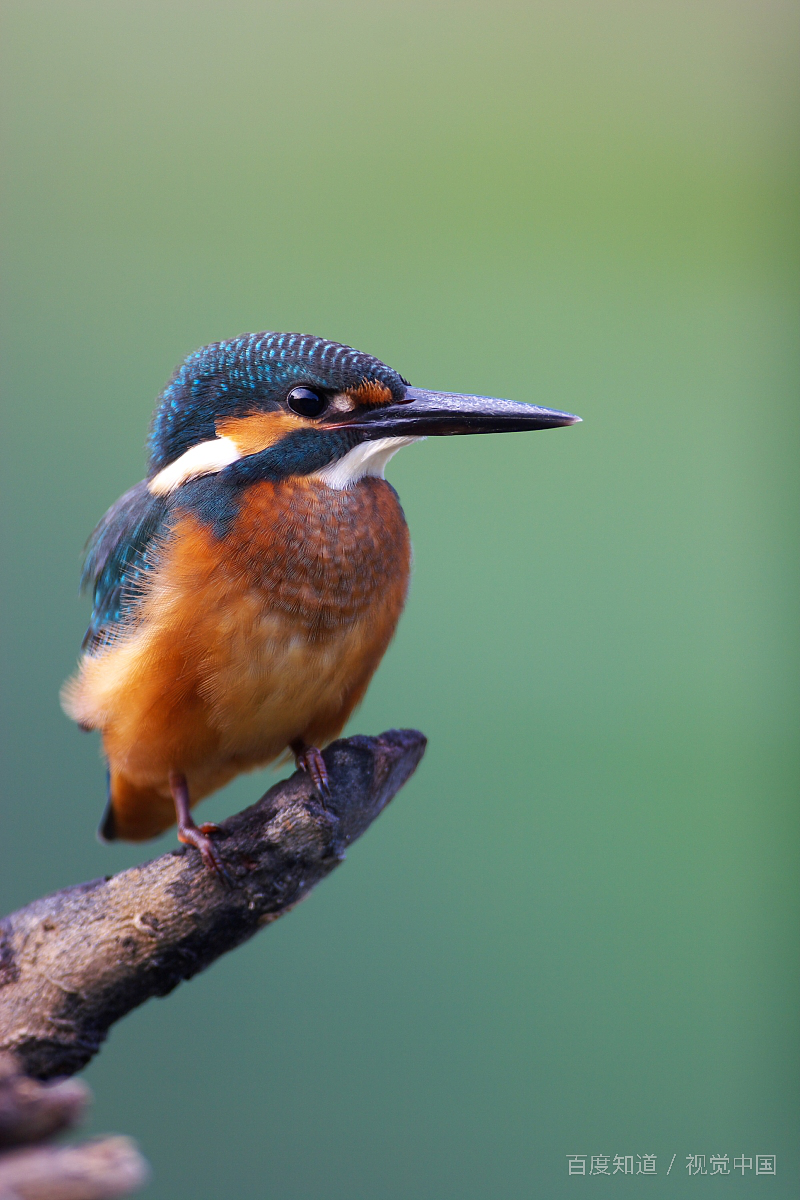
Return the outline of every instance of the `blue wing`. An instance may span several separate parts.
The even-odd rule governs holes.
[[[109,644],[128,624],[133,606],[140,595],[144,575],[152,565],[154,550],[165,527],[168,508],[167,498],[150,494],[146,479],[130,489],[108,510],[91,535],[87,544],[81,580],[81,589],[93,587],[93,609],[90,623],[83,641],[83,648],[89,652]]]

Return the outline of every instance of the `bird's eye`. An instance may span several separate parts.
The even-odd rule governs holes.
[[[287,399],[288,406],[296,413],[305,417],[314,418],[320,416],[327,406],[327,400],[324,396],[313,390],[306,387],[296,387],[289,392]]]

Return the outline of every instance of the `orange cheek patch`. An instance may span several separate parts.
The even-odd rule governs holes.
[[[252,414],[245,417],[220,420],[216,424],[216,432],[219,437],[226,437],[233,441],[242,456],[258,453],[274,445],[287,435],[300,429],[314,427],[315,423],[298,416],[279,411]]]
[[[393,400],[392,393],[388,386],[376,380],[364,380],[356,389],[348,389],[347,394],[355,401],[356,407],[365,406],[377,406],[390,404]]]

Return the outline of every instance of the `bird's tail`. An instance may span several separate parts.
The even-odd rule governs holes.
[[[108,802],[98,830],[98,837],[105,842],[117,840],[142,841],[154,838],[175,824],[176,816],[172,799],[154,788],[134,784],[120,772],[109,772],[108,785]]]

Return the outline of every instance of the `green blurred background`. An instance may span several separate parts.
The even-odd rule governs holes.
[[[531,436],[433,440],[401,453],[389,469],[411,524],[416,566],[407,614],[351,731],[414,724],[431,738],[416,778],[309,902],[189,985],[125,1019],[86,1074],[97,1095],[92,1128],[134,1134],[155,1168],[148,1200],[234,1196],[288,1200],[470,1200],[659,1194],[794,1197],[798,1194],[797,761],[797,172],[798,12],[793,2],[720,2],[355,3],[9,0],[3,16],[5,164],[3,422],[3,768],[0,910],[141,860],[149,849],[95,843],[105,781],[96,746],[59,713],[58,687],[73,667],[89,606],[75,596],[81,545],[104,508],[143,474],[143,441],[154,398],[181,356],[203,343],[261,328],[315,332],[377,354],[419,385],[521,398],[581,413],[583,426]],[[656,1178],[568,1178],[567,1154],[658,1154]],[[687,1154],[777,1154],[777,1177],[687,1177]],[[250,803],[275,776],[242,779],[202,808],[208,819]]]

